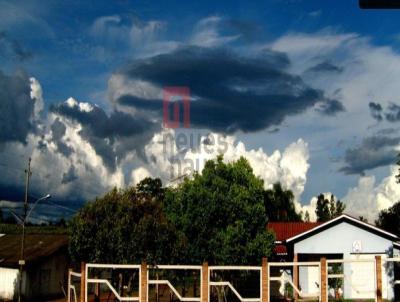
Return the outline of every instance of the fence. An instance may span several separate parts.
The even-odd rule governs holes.
[[[70,302],[77,302],[81,300],[79,299],[78,301],[78,296],[80,299],[80,287],[82,283],[81,280],[82,273],[73,272],[71,269],[68,271],[68,284],[67,301]],[[77,291],[77,287],[79,288]]]
[[[261,266],[209,266],[206,262],[202,266],[190,265],[167,265],[149,266],[144,263],[139,265],[99,264],[82,264],[80,273],[69,271],[68,280],[68,302],[85,302],[100,301],[103,293],[108,293],[107,301],[111,298],[118,301],[128,301],[149,302],[149,297],[153,289],[155,294],[155,301],[159,302],[160,287],[170,292],[170,302],[173,297],[182,302],[210,302],[215,295],[211,295],[215,290],[227,302],[227,295],[231,297],[229,301],[234,300],[242,302],[267,302],[291,298],[296,301],[301,300],[308,300],[326,302],[331,299],[336,300],[339,287],[343,287],[345,293],[351,293],[356,299],[373,299],[378,302],[388,299],[388,286],[397,287],[400,283],[394,269],[394,265],[400,263],[400,258],[388,258],[380,256],[373,258],[364,259],[360,257],[356,259],[331,259],[321,258],[320,261],[298,262],[297,258],[292,262],[270,262],[264,257]],[[354,282],[354,271],[359,275],[369,266],[368,272],[373,271],[373,275],[364,276],[365,282]],[[193,286],[190,291],[187,287],[188,278]],[[238,281],[244,281],[246,285],[241,287]],[[349,273],[353,279],[348,283]],[[249,291],[249,285],[253,288],[253,292]],[[245,282],[246,277],[249,281]]]

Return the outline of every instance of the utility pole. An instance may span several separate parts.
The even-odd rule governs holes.
[[[24,256],[25,240],[25,224],[27,216],[28,206],[28,194],[30,179],[31,173],[32,175],[31,168],[31,158],[29,158],[28,163],[27,169],[25,171],[26,178],[25,189],[24,210],[22,223],[22,227],[21,248],[21,256],[19,262],[20,267],[19,274],[19,287],[18,302],[21,302],[22,288],[22,281],[23,267],[25,264]]]

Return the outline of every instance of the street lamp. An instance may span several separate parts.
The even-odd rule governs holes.
[[[52,196],[48,194],[36,200],[28,212],[28,205],[27,198],[25,198],[24,207],[24,213],[23,217],[19,217],[22,224],[22,229],[21,250],[21,256],[19,262],[20,269],[19,274],[19,287],[18,302],[22,301],[21,300],[22,286],[22,279],[23,267],[25,264],[24,256],[25,240],[25,226],[26,222],[30,215],[33,210],[40,201],[49,199]]]

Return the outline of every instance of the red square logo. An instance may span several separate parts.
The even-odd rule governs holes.
[[[190,127],[190,89],[187,87],[164,87],[163,104],[163,126],[166,128],[179,128],[181,124],[181,119],[180,114],[181,110],[180,110],[183,105],[183,127],[188,128]]]

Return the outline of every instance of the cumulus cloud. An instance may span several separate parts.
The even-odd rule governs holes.
[[[53,106],[51,111],[58,115],[77,123],[81,126],[79,135],[90,144],[101,157],[106,166],[110,169],[114,171],[119,161],[123,159],[128,152],[136,151],[141,154],[142,146],[147,140],[151,138],[154,131],[158,126],[149,120],[138,115],[132,115],[118,111],[114,111],[109,115],[101,108],[96,105],[84,102],[79,102],[72,98],[70,98],[66,101]]]
[[[194,171],[201,172],[207,160],[214,159],[222,153],[225,162],[229,162],[237,160],[241,157],[245,157],[253,168],[255,174],[264,180],[265,188],[271,188],[274,183],[281,182],[284,188],[292,190],[297,200],[299,200],[307,180],[307,172],[309,168],[309,153],[307,143],[300,139],[286,147],[282,152],[278,150],[269,155],[261,148],[247,150],[244,143],[239,141],[233,136],[228,136],[216,133],[210,133],[206,135],[202,135],[198,133],[176,133],[172,130],[163,130],[162,132],[155,134],[153,138],[145,148],[145,153],[147,157],[148,165],[137,169],[132,173],[137,183],[139,177],[144,177],[150,175],[161,177],[165,183],[177,180],[182,176],[191,176]]]
[[[44,108],[44,104],[42,88],[38,80],[33,77],[30,77],[29,82],[30,80],[30,90],[31,88],[30,97],[35,101],[34,108],[34,115],[36,119],[40,119],[40,115]]]
[[[380,183],[376,183],[376,180],[374,176],[365,176],[360,178],[357,186],[349,189],[349,191],[343,199],[346,205],[346,212],[355,216],[355,217],[362,216],[367,218],[369,222],[373,223],[381,210],[386,209],[391,206],[396,202],[400,200],[400,187],[396,180],[395,176],[398,172],[397,167],[391,165],[389,176],[385,177]]]
[[[48,193],[52,194],[54,200],[76,200],[81,201],[91,199],[116,186],[121,187],[125,185],[124,175],[120,167],[116,167],[114,171],[110,171],[90,143],[80,135],[82,128],[80,124],[69,120],[62,116],[52,112],[47,118],[46,126],[41,135],[31,133],[27,136],[25,144],[18,142],[10,142],[4,145],[0,153],[1,158],[6,164],[3,174],[2,186],[14,188],[20,190],[22,197],[23,173],[27,159],[31,156],[33,174],[31,180],[31,194],[38,196]],[[74,151],[68,153],[60,151],[60,142],[64,147]],[[40,141],[45,147],[37,148]]]
[[[259,42],[245,47],[238,46],[237,41],[250,37],[255,29],[249,24],[219,17],[206,18],[197,23],[191,36],[180,42],[163,40],[162,33],[167,25],[158,21],[143,22],[118,15],[97,18],[88,32],[97,52],[109,55],[108,59],[133,59],[112,75],[108,83],[108,93],[112,108],[107,111],[96,105],[71,98],[52,107],[48,114],[43,108],[43,94],[39,82],[22,74],[7,76],[0,74],[0,99],[5,109],[0,111],[5,130],[0,130],[1,154],[3,160],[22,171],[25,159],[30,155],[34,158],[35,168],[34,186],[43,191],[50,189],[60,196],[85,199],[101,194],[113,186],[122,186],[135,183],[150,175],[171,181],[171,175],[182,174],[201,169],[205,160],[223,152],[227,161],[243,156],[248,158],[256,173],[269,185],[280,180],[285,187],[294,191],[298,209],[307,209],[313,215],[314,199],[302,208],[300,202],[310,167],[309,157],[317,154],[319,145],[325,151],[327,161],[334,148],[326,142],[336,143],[338,138],[348,141],[350,137],[364,135],[365,139],[357,146],[347,146],[344,158],[343,173],[357,174],[389,163],[399,142],[394,129],[384,128],[377,139],[364,134],[371,119],[366,119],[375,109],[373,118],[383,120],[378,126],[397,121],[400,110],[396,104],[386,101],[367,106],[365,102],[374,99],[392,100],[400,92],[396,80],[400,75],[400,62],[398,54],[390,47],[376,46],[367,38],[354,33],[336,33],[332,28],[315,33],[289,33],[267,44]],[[213,131],[209,136],[202,136],[200,145],[176,146],[173,152],[164,151],[165,132],[160,132],[163,86],[188,86],[191,90],[191,124],[198,130]],[[276,145],[284,146],[268,155],[263,149],[249,149],[245,139],[239,143],[234,136],[239,132],[254,132],[270,128],[284,132]],[[4,186],[22,182],[10,170],[5,173]],[[222,137],[226,145],[221,142],[217,150],[206,152]],[[12,132],[7,122],[11,119],[20,122]],[[372,199],[378,197],[374,183],[369,191]],[[367,187],[367,178],[361,177],[359,187]],[[180,135],[171,130],[174,137]],[[296,141],[299,136],[305,139]]]

